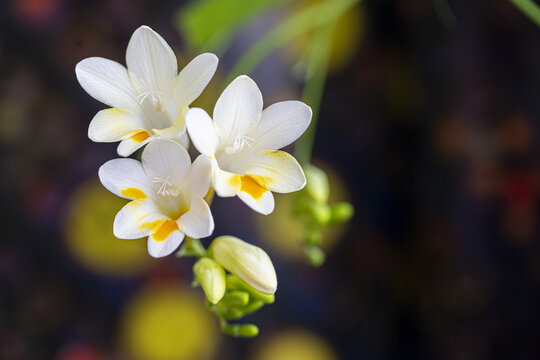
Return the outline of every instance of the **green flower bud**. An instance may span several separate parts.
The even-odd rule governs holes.
[[[326,258],[324,251],[322,250],[317,246],[306,246],[304,249],[307,257],[311,265],[317,267],[321,266],[325,261],[325,256]]]
[[[219,302],[218,306],[226,308],[231,307],[241,307],[246,306],[249,302],[249,298],[250,298],[248,293],[244,291],[230,291],[224,295],[220,302]]]
[[[306,186],[305,188],[307,192],[316,202],[320,204],[324,204],[328,201],[329,191],[329,184],[328,179],[324,171],[312,165],[304,165],[304,170],[306,178]]]
[[[248,338],[257,336],[259,332],[258,326],[251,324],[246,324],[242,325],[236,324],[223,324],[221,327],[222,332],[228,335],[235,337],[243,337]]]
[[[253,288],[265,294],[274,294],[277,288],[277,279],[274,267],[269,257],[264,250],[260,248],[247,243],[233,236],[220,236],[214,240],[209,249],[209,252],[214,259],[228,271],[236,275]]]
[[[264,303],[263,302],[259,300],[254,300],[256,301],[253,301],[246,306],[241,309],[244,315],[248,315],[253,313],[257,311],[264,306]]]
[[[331,210],[331,223],[335,224],[345,222],[349,220],[354,214],[354,208],[351,203],[345,202],[340,202],[332,205]]]
[[[219,317],[228,320],[236,320],[240,319],[244,316],[244,312],[239,308],[222,308],[216,305],[212,305],[208,308]]]
[[[317,224],[322,225],[327,225],[330,221],[332,216],[332,212],[330,207],[326,204],[322,204],[312,203],[310,207],[309,208],[310,213],[313,217]]]
[[[275,295],[264,294],[254,289],[241,280],[235,275],[229,274],[227,277],[227,288],[230,290],[240,290],[245,291],[249,293],[251,299],[255,300],[259,300],[266,304],[270,304],[274,303],[275,299]]]
[[[193,269],[195,275],[202,287],[209,301],[215,304],[221,300],[225,293],[226,287],[226,275],[224,270],[218,263],[207,257],[203,257],[194,264]]]
[[[315,230],[314,230],[306,236],[305,241],[307,244],[312,245],[319,245],[322,243],[323,237],[321,231]]]

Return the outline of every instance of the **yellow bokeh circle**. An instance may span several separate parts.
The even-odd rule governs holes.
[[[337,360],[338,358],[331,346],[323,339],[317,335],[304,330],[295,329],[281,332],[264,341],[254,352],[254,355],[250,358],[253,360]]]
[[[94,272],[106,275],[126,276],[136,274],[147,268],[151,260],[147,252],[146,239],[128,240],[118,239],[114,237],[112,228],[115,215],[127,202],[106,190],[98,181],[90,181],[81,185],[70,199],[64,221],[64,234],[67,245],[74,258],[86,268]]]
[[[122,320],[120,337],[123,349],[128,354],[130,359],[139,360],[201,360],[212,359],[217,351],[220,339],[217,322],[204,306],[202,295],[189,288],[163,285],[150,287],[144,290],[133,298],[126,308]]]

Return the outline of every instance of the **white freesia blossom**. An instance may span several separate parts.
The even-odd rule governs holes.
[[[86,92],[99,101],[112,107],[97,113],[90,124],[88,132],[89,138],[96,142],[112,142],[121,141],[118,147],[118,155],[128,156],[154,138],[170,138],[187,146],[188,140],[185,131],[185,114],[190,104],[199,96],[214,74],[218,63],[217,57],[209,53],[199,55],[178,73],[177,59],[172,50],[162,37],[147,26],[141,26],[133,34],[129,42],[126,53],[127,69],[122,65],[114,61],[98,57],[86,58],[76,65],[76,75],[79,82]]]
[[[200,155],[192,164],[189,156],[185,149],[177,143],[169,140],[156,140],[147,145],[142,154],[142,162],[132,159],[116,159],[106,162],[99,170],[99,178],[106,188],[118,196],[132,200],[119,211],[114,220],[113,231],[116,237],[124,239],[135,239],[148,236],[148,252],[154,257],[162,257],[170,254],[179,246],[185,235],[195,238],[207,237],[213,232],[214,223],[210,209],[204,198],[209,189],[211,168],[211,163],[205,155]]]
[[[269,257],[265,251],[258,247],[250,244],[233,236],[220,236],[214,240],[209,248],[209,253],[214,259],[218,263],[231,273],[237,276],[249,285],[258,291],[270,295],[274,294],[277,288],[277,279],[274,267]]]
[[[275,103],[263,110],[262,94],[253,80],[246,76],[239,76],[225,89],[215,105],[212,119],[203,109],[191,108],[186,115],[186,126],[192,142],[201,153],[210,156],[212,163],[212,184],[218,196],[227,197],[236,195],[254,210],[264,214],[270,214],[274,208],[274,199],[271,192],[286,193],[299,190],[305,186],[306,181],[302,168],[292,156],[285,152],[277,150],[295,141],[307,128],[311,120],[312,110],[304,103],[297,101],[287,101]]]

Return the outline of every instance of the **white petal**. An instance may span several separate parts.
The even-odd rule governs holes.
[[[141,87],[138,91],[149,90],[160,91],[166,94],[171,92],[177,73],[177,60],[175,54],[163,38],[149,27],[145,26],[140,26],[133,34],[129,42],[126,53],[126,61],[131,80],[137,87]]]
[[[241,177],[237,174],[228,172],[220,169],[215,158],[211,159],[212,163],[212,185],[218,196],[223,197],[231,197],[236,195],[240,191],[241,187]]]
[[[135,239],[147,236],[155,232],[167,220],[166,216],[162,214],[159,208],[149,199],[133,200],[123,207],[116,215],[113,225],[113,232],[116,237],[123,239]]]
[[[212,173],[212,164],[209,158],[205,155],[201,154],[196,158],[191,167],[190,173],[187,178],[187,182],[186,186],[189,187],[189,191],[192,197],[198,197],[203,198],[208,192],[210,185]]]
[[[310,107],[303,103],[298,101],[283,101],[271,105],[264,110],[260,121],[256,129],[247,135],[253,139],[251,150],[255,152],[262,150],[275,150],[280,149],[290,144],[301,136],[305,132],[309,125],[311,120],[312,112]]]
[[[133,159],[114,159],[107,162],[101,166],[98,172],[99,178],[104,187],[116,195],[128,199],[144,199],[154,194],[153,185],[147,176],[140,162]]]
[[[128,138],[121,141],[117,148],[117,153],[121,156],[127,157],[148,143],[153,139],[147,131],[143,131],[138,133],[137,133]]]
[[[196,197],[192,199],[189,211],[180,217],[177,221],[179,229],[188,236],[194,238],[198,239],[210,236],[214,229],[214,221],[208,204],[201,198]]]
[[[148,239],[148,251],[151,256],[155,258],[160,258],[168,255],[175,251],[179,247],[182,242],[184,238],[184,234],[177,230],[169,234],[167,238],[161,241],[156,240],[151,234]]]
[[[214,127],[214,123],[208,114],[203,109],[197,108],[191,108],[186,115],[186,124],[187,130],[195,147],[196,147],[198,151],[209,156],[214,154],[218,146],[219,140]]]
[[[246,76],[242,75],[233,80],[222,93],[215,106],[213,114],[214,123],[218,134],[224,144],[227,144],[235,139],[237,136],[244,135],[257,127],[262,113],[263,103],[262,95],[259,89],[253,80]]]
[[[266,215],[271,213],[274,209],[274,198],[272,193],[268,190],[261,190],[261,192],[257,191],[256,192],[250,191],[252,189],[245,189],[244,183],[246,181],[244,177],[242,180],[243,184],[243,190],[238,193],[238,197],[245,203],[254,210],[262,214]]]
[[[143,167],[150,179],[158,178],[170,180],[173,185],[177,186],[181,184],[186,176],[190,169],[191,161],[188,153],[181,145],[173,141],[162,139],[156,139],[146,146],[142,154],[142,161]]]
[[[174,98],[174,103],[177,108],[191,104],[194,100],[198,98],[213,76],[216,70],[219,60],[214,54],[208,53],[204,53],[195,58],[181,70],[177,77],[173,94]]]
[[[88,132],[88,136],[92,141],[99,142],[116,142],[127,138],[144,129],[144,124],[140,117],[130,110],[115,108],[109,108],[111,109],[102,110],[97,113],[92,120],[89,126]]]
[[[77,78],[80,84],[87,93],[97,100],[112,107],[126,109],[134,111],[139,111],[140,107],[136,97],[137,95],[130,81],[126,68],[119,63],[106,59],[98,57],[92,57],[83,60],[77,64],[75,70]]]
[[[178,142],[181,145],[187,150],[189,150],[190,144],[190,139],[188,135],[187,131],[181,135],[179,139],[172,139]]]
[[[257,181],[260,185],[269,190],[281,193],[287,193],[297,191],[301,189],[305,186],[306,182],[305,176],[303,170],[295,158],[286,152],[274,150],[268,151],[261,151],[254,155],[250,161],[248,167],[244,170],[244,174],[249,175]]]

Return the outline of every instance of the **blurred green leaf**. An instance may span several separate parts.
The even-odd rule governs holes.
[[[185,37],[188,46],[195,51],[210,51],[220,54],[225,51],[236,31],[249,20],[270,8],[290,0],[200,0],[191,2],[179,9],[176,15],[176,23],[177,27]]]
[[[509,0],[519,9],[534,22],[536,23],[536,25],[540,26],[540,8],[536,3],[531,0]]]

